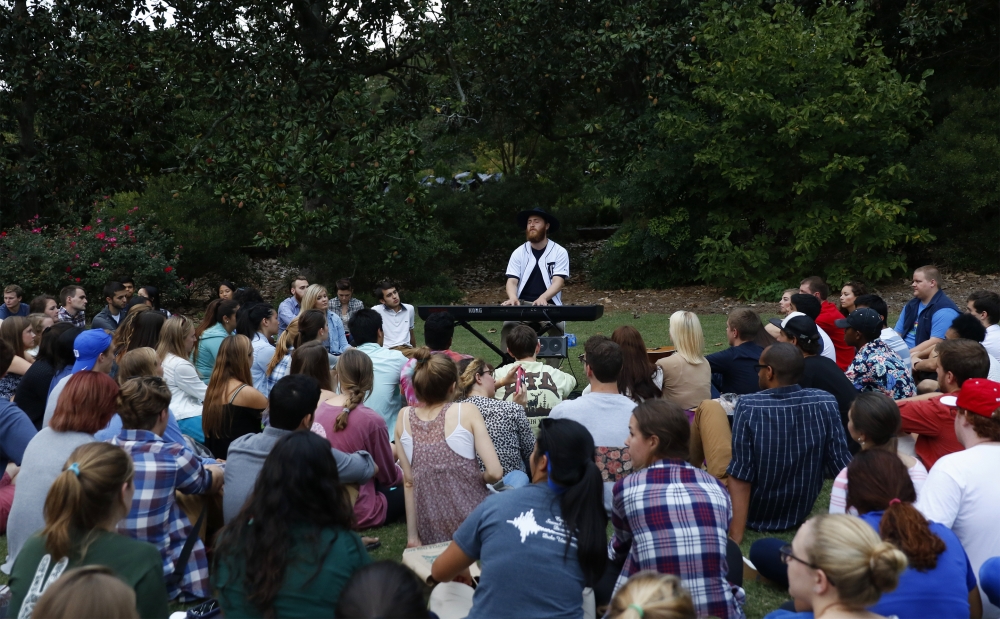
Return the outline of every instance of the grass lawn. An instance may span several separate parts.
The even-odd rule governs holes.
[[[630,324],[640,331],[648,347],[670,345],[668,314],[645,314],[637,320],[631,313],[617,313],[604,316],[600,321],[567,323],[567,331],[576,335],[579,344],[570,353],[570,358],[563,364],[563,369],[574,374],[580,390],[587,383],[576,357],[583,352],[583,345],[587,338],[595,334],[610,335],[619,325]],[[749,619],[759,619],[788,599],[787,593],[758,582],[744,582],[747,598],[746,612]],[[378,536],[382,546],[371,553],[372,559],[400,561],[406,544],[406,524],[396,524],[366,531],[365,535]],[[706,315],[700,317],[705,336],[706,354],[726,348],[725,324],[726,317],[722,315]],[[484,357],[493,364],[498,362],[497,355],[463,328],[456,328],[453,350]],[[475,323],[476,328],[495,343],[499,344],[500,321]],[[831,481],[826,481],[812,513],[827,511]],[[746,556],[751,544],[765,535],[748,530],[741,547]],[[7,536],[0,536],[0,558],[5,558],[7,553]],[[790,542],[795,532],[775,535]],[[170,611],[183,610],[185,605],[171,604]],[[417,325],[417,341],[422,341],[422,327]],[[0,585],[7,582],[7,576],[0,572]]]

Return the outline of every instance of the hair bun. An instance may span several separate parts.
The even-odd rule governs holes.
[[[888,542],[882,541],[872,549],[869,560],[869,566],[874,586],[881,592],[891,591],[897,587],[900,575],[906,568],[908,563],[905,555],[894,545]]]

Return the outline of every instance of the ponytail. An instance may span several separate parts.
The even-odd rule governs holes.
[[[877,511],[884,511],[878,531],[883,539],[896,545],[907,557],[911,565],[918,570],[932,569],[936,566],[937,558],[946,548],[944,542],[930,530],[928,522],[912,504],[916,499],[916,493],[906,468],[898,456],[882,449],[867,449],[856,454],[847,468],[848,481],[846,505],[857,509],[861,514]],[[878,401],[875,397],[868,401]]]
[[[79,550],[82,559],[91,540],[90,534],[116,516],[116,511],[127,510],[129,506],[122,506],[120,498],[122,485],[132,481],[134,471],[131,457],[121,448],[105,443],[97,442],[83,445],[74,450],[50,488],[44,504],[45,525],[42,534],[45,539],[46,550],[52,557],[53,562],[69,556],[73,545],[72,532],[83,533],[88,536]]]
[[[372,390],[374,381],[373,364],[369,356],[355,349],[349,349],[341,355],[336,368],[341,393],[347,397],[342,411],[336,419],[334,431],[341,431],[347,428],[349,413],[363,402],[367,393]]]
[[[270,317],[274,312],[273,308],[265,303],[251,303],[240,307],[237,313],[237,317],[236,332],[247,337],[252,341],[260,329],[262,321]]]
[[[282,334],[278,338],[273,355],[265,373],[269,376],[294,346],[293,344],[299,333],[299,318],[294,318]]]
[[[482,373],[489,365],[486,361],[481,358],[476,358],[468,361],[464,360],[459,363],[458,397],[465,398],[469,397],[471,391],[476,384],[476,377]]]
[[[603,575],[607,560],[607,516],[603,503],[604,489],[602,476],[594,461],[595,447],[592,435],[584,426],[572,420],[544,418],[541,423],[536,448],[537,455],[546,455],[549,462],[548,474],[550,487],[559,494],[561,515],[568,534],[565,553],[570,551],[572,538],[576,539],[578,560],[588,586],[594,586]]]
[[[930,530],[928,521],[912,504],[893,499],[885,510],[880,524],[879,533],[884,540],[893,543],[907,556],[910,566],[921,571],[931,570],[936,567],[938,556],[946,550],[946,544]]]

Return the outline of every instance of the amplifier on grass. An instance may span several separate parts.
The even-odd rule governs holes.
[[[568,336],[547,336],[539,337],[539,343],[540,349],[537,355],[538,358],[568,358]]]

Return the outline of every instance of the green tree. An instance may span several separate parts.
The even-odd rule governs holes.
[[[695,48],[679,65],[692,87],[690,97],[674,97],[656,124],[660,154],[677,145],[674,155],[636,164],[646,175],[663,169],[669,182],[653,185],[675,191],[647,204],[641,226],[646,237],[677,241],[679,253],[693,254],[701,280],[735,289],[745,296],[756,296],[767,284],[817,272],[835,282],[851,277],[881,279],[906,267],[906,245],[932,239],[928,232],[909,223],[906,199],[889,199],[887,188],[907,171],[902,163],[912,131],[925,122],[923,84],[910,82],[894,71],[877,41],[868,40],[865,30],[866,12],[832,2],[819,7],[811,18],[793,4],[740,5],[706,2],[695,39]],[[613,259],[625,242],[619,237],[603,259]],[[670,269],[669,254],[661,254],[654,265]]]

